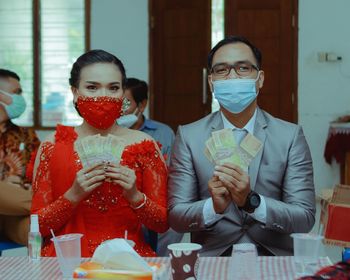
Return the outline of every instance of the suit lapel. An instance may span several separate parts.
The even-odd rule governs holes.
[[[211,131],[209,137],[211,136],[211,132],[219,130],[224,128],[223,122],[222,119],[220,112],[221,111],[217,111],[214,116],[212,120],[210,125],[212,130]]]
[[[252,191],[253,189],[254,191],[256,182],[262,156],[264,149],[264,145],[266,137],[266,133],[265,129],[267,126],[265,117],[260,109],[258,107],[257,112],[257,116],[254,128],[254,136],[261,141],[262,145],[262,148],[250,164],[249,169],[250,184]]]

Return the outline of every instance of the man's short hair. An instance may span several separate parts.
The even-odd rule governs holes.
[[[128,78],[126,82],[125,89],[129,89],[130,90],[133,97],[138,106],[143,100],[147,100],[148,98],[148,87],[146,82],[135,78]]]
[[[19,81],[20,81],[20,79],[18,75],[16,73],[9,70],[4,69],[0,69],[0,78],[8,78],[10,77],[15,79]]]
[[[257,66],[260,70],[261,69],[262,57],[262,55],[259,49],[252,44],[249,40],[242,36],[229,36],[218,42],[212,49],[209,53],[208,58],[208,70],[211,71],[213,58],[217,50],[223,46],[228,44],[241,43],[245,44],[250,47],[257,62]]]

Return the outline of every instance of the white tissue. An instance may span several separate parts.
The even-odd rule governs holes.
[[[151,272],[152,268],[148,264],[125,240],[126,239],[116,238],[117,239],[108,240],[100,244],[96,249],[93,255],[92,261],[102,264],[105,268],[110,269],[127,270],[138,271]]]

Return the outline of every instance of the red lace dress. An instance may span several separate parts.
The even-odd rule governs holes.
[[[123,237],[126,229],[128,233],[128,238],[136,242],[135,249],[141,256],[155,256],[155,254],[143,238],[141,227],[142,223],[148,228],[158,232],[163,232],[168,229],[167,218],[167,171],[166,166],[153,141],[147,140],[127,146],[123,151],[121,163],[135,170],[137,178],[136,182],[137,186],[147,197],[145,205],[138,209],[130,208],[128,201],[122,196],[122,188],[110,182],[105,182],[97,188],[74,208],[71,202],[63,197],[64,193],[71,187],[75,179],[76,174],[82,167],[78,154],[74,150],[74,142],[78,138],[74,128],[58,125],[55,137],[55,144],[47,142],[43,144],[38,167],[33,187],[32,213],[39,213],[40,230],[44,240],[42,252],[42,256],[56,256],[53,244],[50,240],[51,236],[50,229],[54,230],[56,236],[68,233],[82,233],[82,257],[90,257],[101,242],[113,238]]]

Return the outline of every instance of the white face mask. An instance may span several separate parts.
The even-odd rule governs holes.
[[[136,122],[137,122],[139,114],[138,109],[137,107],[136,109],[133,113],[121,116],[121,117],[117,119],[117,124],[120,126],[128,128],[132,127]]]

